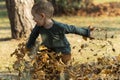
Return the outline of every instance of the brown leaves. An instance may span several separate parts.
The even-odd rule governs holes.
[[[39,50],[42,51],[49,49],[43,45],[41,45],[40,47],[39,45]]]
[[[27,50],[25,46],[25,45],[24,41],[23,43],[18,44],[18,48],[16,49],[15,50],[11,55],[11,58],[14,54],[17,58],[18,59],[22,58],[26,55],[24,54],[27,54]]]
[[[34,49],[30,51],[30,52],[25,49],[25,43],[20,43],[22,44],[19,44],[17,49],[11,54],[11,56],[15,55],[17,59],[14,63],[13,68],[18,71],[19,71],[19,77],[23,79],[27,79],[29,77],[26,75],[30,74],[32,76],[31,79],[46,80],[54,80],[52,79],[56,80],[58,76],[60,73],[60,72],[64,71],[64,69],[66,66],[60,61],[59,61],[61,57],[61,54],[56,54],[55,52],[48,50],[45,46],[37,47],[40,49]],[[29,55],[30,60],[29,60],[26,58],[25,57],[26,54],[30,54]]]
[[[97,58],[97,62],[85,63],[81,64],[78,62],[75,63],[74,61],[68,66],[65,65],[61,60],[61,54],[57,54],[54,52],[48,49],[44,46],[38,47],[40,49],[34,49],[30,51],[32,52],[26,51],[25,47],[25,43],[21,43],[23,44],[19,44],[17,49],[11,55],[11,56],[15,55],[17,59],[14,64],[13,67],[15,70],[19,71],[19,77],[25,79],[29,78],[33,79],[44,80],[56,80],[60,73],[64,71],[64,70],[68,70],[66,71],[69,72],[70,78],[71,76],[73,80],[91,80],[106,79],[110,79],[109,76],[113,80],[118,78],[120,70],[120,55],[115,57],[107,57]],[[81,50],[88,48],[90,46],[87,44],[81,44],[80,49],[81,47]],[[29,60],[25,58],[26,54],[30,54],[30,60]],[[105,44],[101,45],[100,44],[100,48],[102,48],[107,47],[103,45]],[[112,43],[108,41],[109,45],[112,45]],[[94,54],[94,56],[97,56],[97,54]],[[93,52],[94,52],[94,50],[90,50]],[[86,58],[89,59],[90,57]],[[74,64],[74,65],[72,64],[73,62]]]
[[[77,78],[75,79],[78,80],[83,80],[81,79],[85,80],[84,79],[92,80],[105,79],[105,80],[108,79],[109,80],[109,79],[113,80],[116,79],[120,79],[118,78],[119,76],[120,66],[119,65],[120,61],[118,61],[120,58],[119,59],[120,56],[117,56],[116,59],[114,59],[111,57],[106,57],[98,58],[97,62],[86,63],[77,65],[74,70],[76,71]]]

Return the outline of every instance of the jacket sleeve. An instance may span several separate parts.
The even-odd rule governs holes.
[[[39,35],[39,27],[37,26],[35,26],[32,31],[29,38],[27,43],[26,44],[26,48],[31,49],[35,44],[36,39]]]
[[[72,25],[62,24],[63,27],[66,34],[71,33],[77,34],[82,36],[89,37],[90,37],[90,29],[84,28],[76,27]]]

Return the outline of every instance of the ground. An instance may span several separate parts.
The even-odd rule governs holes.
[[[98,28],[108,29],[107,30],[108,38],[106,39],[104,39],[105,37],[105,31],[97,32],[96,31],[96,35],[102,36],[97,38],[100,38],[105,40],[90,40],[84,41],[81,36],[73,34],[68,34],[66,35],[71,44],[72,52],[73,57],[75,57],[75,60],[81,62],[79,63],[94,61],[97,57],[106,56],[114,56],[120,53],[119,46],[120,42],[119,41],[120,37],[119,30],[119,21],[120,17],[108,17],[110,18],[104,17],[91,17],[85,18],[87,17],[82,17],[76,16],[68,17],[62,16],[64,17],[57,17],[53,18],[56,19],[58,21],[62,21],[62,22],[74,25],[81,26],[88,26],[91,22],[92,24],[92,25]],[[0,53],[1,51],[0,62],[1,60],[0,65],[1,65],[0,68],[1,71],[7,71],[7,68],[5,67],[10,67],[12,70],[12,65],[15,60],[15,57],[10,57],[10,55],[17,47],[18,43],[22,42],[22,40],[14,40],[10,39],[11,35],[10,34],[10,27],[5,26],[7,27],[2,27],[0,31],[1,35],[0,36]],[[111,41],[113,45],[113,48],[112,45],[107,42],[110,41]],[[82,50],[81,47],[81,45],[85,45],[84,49],[83,47]],[[105,47],[103,48],[100,47],[103,46],[105,45]],[[114,47],[115,51],[112,50]],[[80,52],[80,48],[81,50],[81,51]],[[72,23],[73,22],[75,23]]]

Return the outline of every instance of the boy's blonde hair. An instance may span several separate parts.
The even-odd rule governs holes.
[[[32,10],[33,11],[37,14],[39,14],[43,13],[49,18],[51,18],[53,16],[54,10],[53,6],[49,1],[45,0],[40,0],[40,1],[33,5]]]

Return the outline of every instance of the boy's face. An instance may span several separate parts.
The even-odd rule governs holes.
[[[45,17],[43,13],[42,15],[42,13],[38,15],[38,14],[33,11],[32,12],[34,22],[35,21],[38,26],[44,26],[45,22]]]

